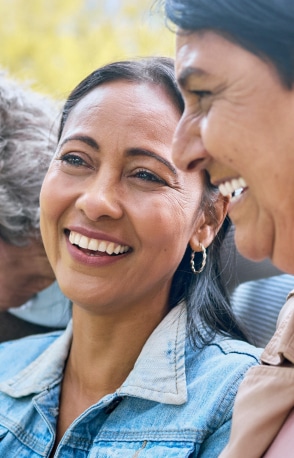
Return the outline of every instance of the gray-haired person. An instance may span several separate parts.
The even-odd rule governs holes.
[[[39,231],[39,192],[45,174],[56,146],[56,122],[59,110],[56,102],[35,92],[28,87],[12,79],[5,73],[1,71],[0,76],[0,341],[46,330],[50,327],[56,327],[60,317],[60,326],[64,326],[68,318],[69,302],[60,292],[45,253]],[[50,313],[44,309],[50,305],[51,309]],[[7,312],[8,308],[15,315]],[[18,315],[26,320],[19,320]]]

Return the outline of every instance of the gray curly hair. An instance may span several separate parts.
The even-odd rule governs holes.
[[[59,109],[56,102],[33,91],[27,86],[13,80],[4,72],[0,72],[0,237],[8,243],[16,245],[25,245],[31,237],[39,237],[39,195],[42,182],[54,152],[57,141],[57,121]]]

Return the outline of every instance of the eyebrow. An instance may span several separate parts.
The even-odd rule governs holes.
[[[71,141],[79,141],[84,143],[96,150],[99,151],[99,146],[95,140],[91,137],[82,135],[75,135],[65,138],[59,146],[59,149],[65,145],[63,144],[65,144]]]
[[[138,148],[132,148],[127,151],[127,156],[133,156],[131,157],[140,156],[144,156],[151,157],[157,160],[162,163],[169,168],[172,173],[176,176],[178,175],[175,167],[168,161],[159,155],[153,152],[146,150]],[[60,144],[59,149],[67,143],[71,141],[80,141],[88,145],[97,151],[101,150],[100,149],[98,144],[92,137],[81,135],[74,135],[64,139],[64,141]]]
[[[200,77],[209,76],[209,73],[208,73],[202,69],[197,67],[187,67],[183,69],[183,70],[180,74],[177,79],[179,86],[183,88],[186,88],[188,83],[188,79],[192,76]]]
[[[134,148],[129,150],[128,149],[127,156],[133,156],[131,157],[138,156],[145,156],[153,158],[162,163],[169,168],[170,171],[176,176],[178,175],[176,169],[170,162],[159,155],[153,152],[146,150],[138,148]]]

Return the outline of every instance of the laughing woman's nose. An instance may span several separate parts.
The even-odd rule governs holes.
[[[173,140],[173,159],[177,167],[185,171],[193,171],[196,169],[204,169],[207,163],[208,155],[204,147],[202,139],[200,135],[200,129],[199,124],[195,122],[195,118],[192,123],[183,115],[176,129]]]

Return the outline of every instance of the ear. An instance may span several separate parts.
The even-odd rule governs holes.
[[[190,246],[193,251],[197,252],[201,250],[199,243],[203,244],[205,248],[211,244],[218,232],[221,227],[226,216],[229,202],[229,197],[225,197],[219,194],[213,204],[213,210],[210,205],[210,207],[203,210],[202,213],[195,226],[195,231],[192,236],[190,240]]]

